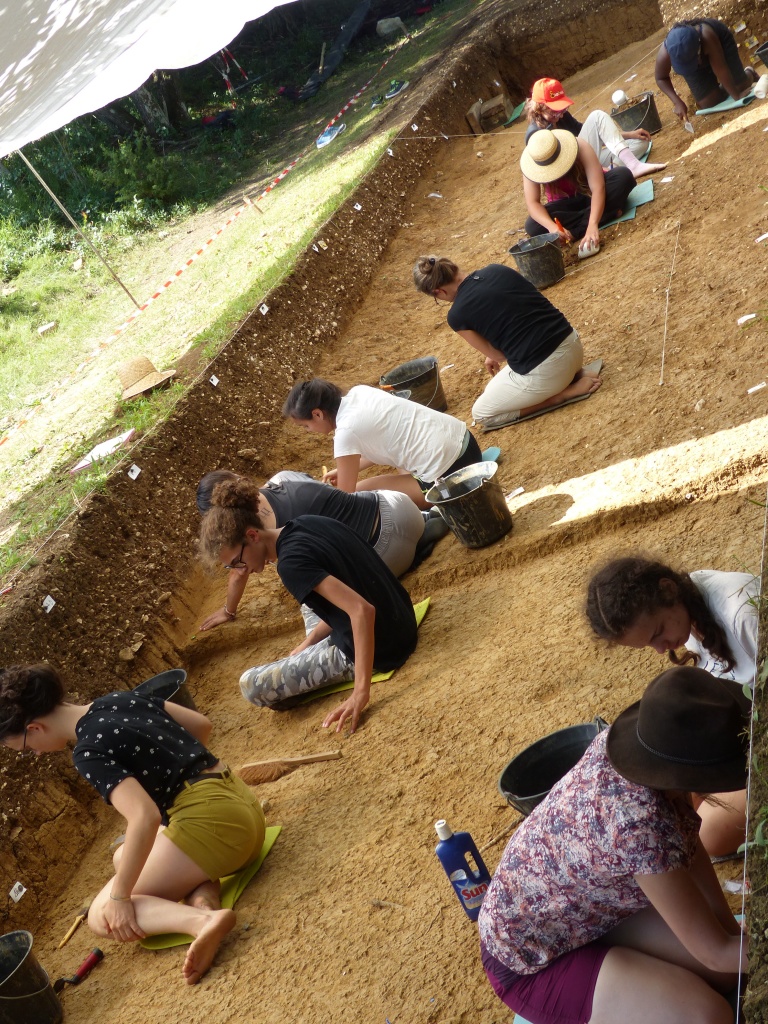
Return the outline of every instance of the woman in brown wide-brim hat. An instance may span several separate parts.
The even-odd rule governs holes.
[[[599,227],[621,215],[626,207],[627,197],[636,184],[633,174],[625,166],[604,171],[594,150],[586,140],[561,129],[537,131],[530,138],[520,158],[526,204],[529,215],[524,228],[530,236],[549,232],[560,234],[563,243],[580,239],[579,250],[583,256],[599,251]],[[554,218],[560,220],[561,230]]]
[[[685,1023],[732,1024],[733,1012],[722,994],[735,988],[739,973],[747,970],[746,939],[728,907],[712,865],[698,837],[700,821],[693,808],[693,795],[726,792],[745,786],[748,760],[747,728],[751,703],[738,686],[690,666],[667,670],[650,683],[640,701],[626,709],[521,825],[507,846],[482,905],[479,920],[482,962],[493,989],[506,1005],[534,1024],[573,1022],[610,1024],[623,1019]]]

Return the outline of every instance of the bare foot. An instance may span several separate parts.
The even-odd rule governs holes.
[[[206,881],[202,883],[186,897],[185,901],[188,905],[198,909],[214,911],[221,909],[220,895],[221,891],[220,882],[218,881]]]
[[[598,390],[603,381],[598,377],[585,374],[576,380],[561,393],[560,400],[563,401],[573,398],[592,393]]]
[[[575,376],[573,379],[572,384],[578,381],[586,378],[592,380],[600,380],[600,373],[595,371],[582,368]]]
[[[667,167],[667,163],[643,163],[637,172],[633,172],[634,176],[636,180],[644,176],[663,170]]]
[[[210,967],[221,943],[224,938],[232,929],[236,922],[236,915],[232,910],[223,909],[211,912],[208,919],[189,948],[185,960],[182,971],[184,979],[188,985],[193,985],[198,983]]]

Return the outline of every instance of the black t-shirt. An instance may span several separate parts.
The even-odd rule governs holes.
[[[539,130],[550,130],[554,128],[565,130],[578,137],[583,126],[582,122],[578,121],[567,109],[556,124],[549,124],[545,126],[540,126],[535,123],[530,123],[526,131],[525,140],[526,145],[533,133]]]
[[[108,804],[112,790],[127,778],[135,778],[156,804],[163,815],[173,802],[183,782],[214,766],[218,759],[163,709],[163,700],[129,691],[112,693],[96,699],[76,727],[77,741],[73,753],[73,762],[76,769],[100,794]]]
[[[527,280],[511,268],[498,264],[491,264],[467,276],[460,285],[447,317],[449,326],[455,331],[466,330],[475,331],[503,353],[510,368],[519,374],[526,374],[547,358],[572,331],[572,327],[562,313]]]
[[[281,527],[291,520],[303,515],[313,515],[327,517],[345,524],[366,542],[370,542],[379,514],[378,498],[375,492],[365,491],[351,494],[332,486],[309,479],[305,481],[288,480],[283,482],[271,482],[259,489],[274,511],[277,527]]]
[[[332,629],[331,640],[354,662],[354,644],[351,623],[347,614],[317,593],[314,588],[329,576],[335,577],[359,594],[375,608],[374,666],[377,671],[389,671],[402,665],[415,649],[417,638],[415,615],[409,595],[374,550],[345,525],[334,520],[315,516],[301,516],[284,526],[277,540],[277,570],[283,583],[296,600],[309,606]]]

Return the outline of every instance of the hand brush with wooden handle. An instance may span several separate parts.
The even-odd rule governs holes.
[[[305,764],[338,759],[342,756],[341,749],[334,751],[248,763],[237,769],[238,776],[249,785],[256,785],[274,781],[292,772],[297,768]]]

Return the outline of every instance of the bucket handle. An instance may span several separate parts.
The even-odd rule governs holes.
[[[0,1000],[9,1001],[15,1001],[24,999],[28,999],[41,994],[51,987],[50,979],[43,965],[37,964],[45,976],[46,982],[42,988],[35,992],[19,996],[5,996],[0,993]]]

